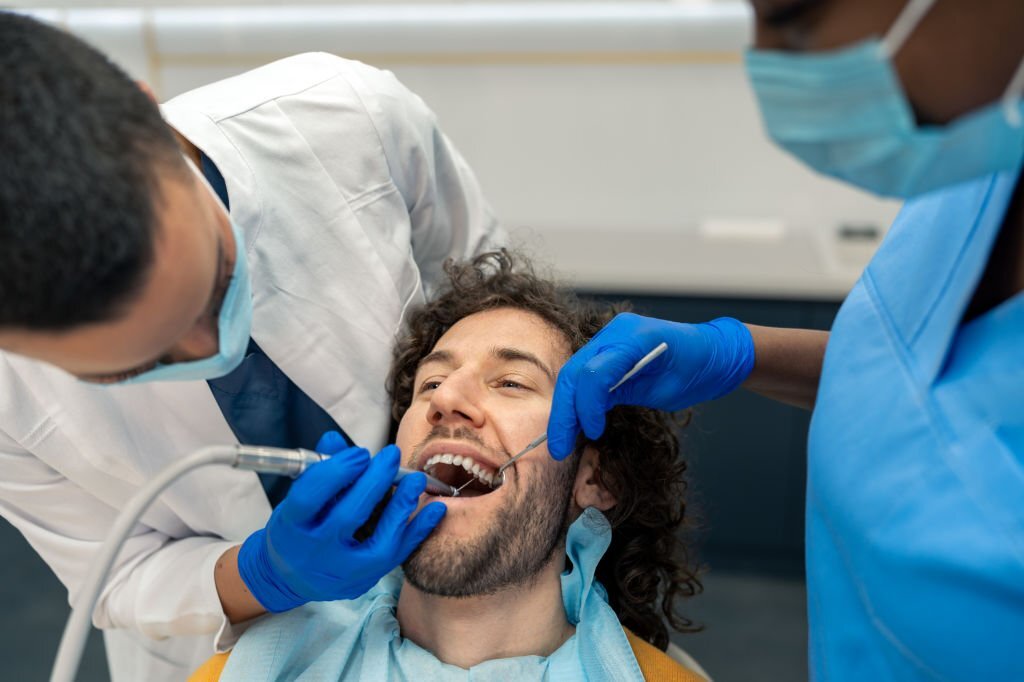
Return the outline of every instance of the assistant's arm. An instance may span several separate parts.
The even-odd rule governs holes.
[[[829,331],[765,327],[746,324],[754,343],[755,359],[753,369],[741,387],[769,398],[791,405],[810,410],[814,408]]]

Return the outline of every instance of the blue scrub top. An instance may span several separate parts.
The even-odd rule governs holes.
[[[246,355],[241,364],[229,374],[207,382],[218,405],[238,441],[242,444],[313,449],[324,432],[334,430],[344,433],[332,417],[301,390],[270,360],[254,340],[250,339]],[[204,175],[225,206],[230,207],[225,180],[217,167],[205,154],[201,154],[201,168]],[[293,480],[283,476],[260,474],[260,480],[273,507],[284,498]]]
[[[964,325],[961,320],[980,279],[1018,181],[1018,173],[1005,173],[938,192],[907,204],[837,316],[829,342],[809,438],[806,529],[811,673],[814,680],[1024,680],[1024,291]]]

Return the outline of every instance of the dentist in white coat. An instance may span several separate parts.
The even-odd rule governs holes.
[[[469,167],[441,132],[426,105],[386,72],[326,54],[303,54],[182,95],[158,109],[123,73],[78,39],[25,17],[0,12],[0,251],[0,511],[31,543],[68,589],[72,600],[118,509],[157,472],[199,447],[240,441],[345,452],[332,472],[325,463],[311,468],[288,493],[286,482],[226,468],[199,469],[171,486],[147,512],[119,557],[93,618],[104,632],[114,681],[181,680],[216,648],[228,647],[248,619],[308,601],[345,598],[400,563],[441,518],[436,511],[408,521],[421,480],[396,491],[392,527],[367,547],[349,536],[390,487],[392,460],[368,457],[386,444],[390,419],[384,385],[394,335],[407,308],[422,302],[447,257],[463,258],[500,244],[502,235]],[[319,436],[335,430],[366,450],[348,449],[341,435]]]

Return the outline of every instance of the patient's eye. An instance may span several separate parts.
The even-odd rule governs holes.
[[[516,377],[505,377],[498,379],[495,385],[499,388],[504,389],[509,389],[517,391],[521,390],[524,391],[532,390],[532,388],[525,382]]]
[[[423,393],[438,388],[441,384],[441,380],[437,378],[431,378],[422,382],[419,387],[417,393]]]

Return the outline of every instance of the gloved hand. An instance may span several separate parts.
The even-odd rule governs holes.
[[[702,324],[675,323],[624,312],[616,317],[569,359],[558,374],[548,426],[547,448],[555,459],[563,459],[573,452],[580,429],[594,441],[604,432],[606,412],[616,405],[633,405],[673,411],[725,395],[741,384],[754,367],[754,345],[749,329],[733,318],[721,318]],[[669,344],[666,351],[615,391],[608,392],[636,363],[662,342]]]
[[[350,447],[338,432],[327,432],[320,440],[315,450],[333,457],[310,467],[294,483],[286,497],[273,512],[265,528],[253,533],[243,544],[238,555],[239,573],[252,594],[269,612],[283,612],[308,602],[356,598],[369,590],[377,581],[405,560],[441,520],[447,510],[444,504],[437,502],[427,505],[408,523],[427,482],[423,474],[408,475],[399,484],[381,516],[371,537],[359,544],[352,536],[366,522],[390,488],[399,465],[399,449],[391,444],[371,459],[366,449]]]

